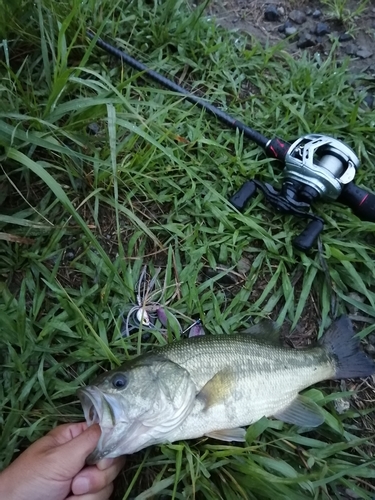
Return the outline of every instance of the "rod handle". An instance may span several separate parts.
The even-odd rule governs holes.
[[[343,190],[339,197],[337,201],[351,208],[354,213],[361,219],[366,221],[375,222],[375,195],[371,192],[364,189],[354,184],[354,182],[351,182],[344,186]]]

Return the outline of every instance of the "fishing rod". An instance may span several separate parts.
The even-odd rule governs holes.
[[[354,181],[360,162],[353,150],[339,140],[320,134],[308,134],[299,138],[291,144],[278,138],[269,139],[247,125],[224,112],[209,102],[191,93],[184,88],[148,67],[121,50],[111,45],[95,35],[92,31],[88,30],[87,35],[99,47],[136,70],[146,75],[152,80],[171,91],[181,94],[190,102],[214,115],[218,120],[231,128],[239,130],[244,136],[262,148],[268,157],[276,159],[284,164],[281,189],[276,189],[271,185],[255,179],[248,180],[230,199],[231,204],[240,211],[244,211],[249,201],[259,189],[268,201],[276,210],[310,220],[306,227],[293,241],[293,246],[302,251],[308,251],[315,243],[324,226],[324,220],[311,211],[311,204],[321,199],[325,201],[337,201],[349,207],[360,219],[375,222],[375,194],[357,186]]]

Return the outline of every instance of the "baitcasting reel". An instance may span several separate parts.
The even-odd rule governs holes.
[[[305,251],[310,249],[323,229],[324,223],[322,219],[310,211],[312,203],[320,199],[328,201],[337,200],[353,209],[363,219],[374,220],[375,212],[374,196],[358,187],[352,182],[359,167],[359,159],[351,149],[341,142],[328,136],[317,134],[310,134],[300,138],[290,145],[285,154],[282,186],[280,190],[275,189],[272,185],[255,180],[247,181],[236,194],[231,197],[230,201],[237,209],[242,211],[257,189],[261,190],[266,198],[273,207],[282,212],[311,220],[305,230],[294,239],[293,243],[296,248]]]

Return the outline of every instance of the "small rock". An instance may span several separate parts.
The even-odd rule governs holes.
[[[297,28],[293,26],[286,28],[285,31],[286,36],[291,36],[296,34],[297,32]]]
[[[335,400],[334,401],[334,405],[337,412],[340,415],[344,413],[348,410],[350,409],[350,402],[347,400],[340,398]]]
[[[364,99],[364,101],[370,109],[373,109],[374,107],[374,95],[370,94],[367,94]]]
[[[345,48],[345,50],[346,54],[351,55],[355,55],[358,50],[358,46],[354,43],[348,43],[348,44]]]
[[[244,257],[241,257],[237,264],[237,271],[242,274],[246,274],[251,268],[251,262],[248,258]]]
[[[98,135],[100,132],[100,127],[97,123],[93,122],[88,125],[86,129],[87,133],[91,135]]]
[[[316,24],[315,33],[318,36],[324,36],[330,33],[330,29],[328,25],[326,23],[320,22]]]
[[[358,57],[359,57],[362,59],[366,59],[372,56],[373,54],[373,52],[371,50],[363,48],[363,49],[358,50],[355,55]]]
[[[345,489],[345,493],[349,499],[351,499],[356,500],[361,498],[361,496],[357,494],[357,493],[350,489]]]
[[[341,42],[345,42],[353,40],[353,36],[347,33],[343,33],[339,35],[339,41]]]
[[[284,16],[285,14],[285,10],[282,6],[278,6],[280,7],[277,7],[277,10],[280,16]]]
[[[363,303],[364,301],[364,296],[359,294],[356,292],[350,292],[348,295],[349,298],[358,302]],[[358,315],[358,307],[352,304],[348,304],[348,309],[351,315]]]
[[[287,20],[284,24],[278,27],[278,31],[282,33],[284,33],[287,28],[293,27],[293,23],[291,21]]]
[[[69,249],[67,249],[65,255],[65,259],[68,261],[72,261],[75,257],[75,252],[73,250]]]
[[[313,12],[311,8],[307,8],[305,12],[306,14],[306,16],[310,16],[314,13]]]
[[[305,13],[299,10],[292,10],[289,15],[289,19],[290,19],[297,24],[302,24],[306,22],[306,17]]]
[[[373,355],[375,352],[375,346],[374,346],[371,344],[367,344],[364,348],[368,354],[369,354]]]
[[[316,40],[312,35],[308,34],[302,34],[297,44],[297,47],[303,49],[315,46],[317,42],[316,41]]]
[[[223,275],[221,278],[217,279],[217,283],[224,285],[232,285],[237,284],[237,280],[238,276],[232,273],[230,269],[225,266],[221,265],[219,269],[208,268],[208,267],[203,268],[203,270],[205,277],[212,278],[216,277],[224,271],[227,270],[227,274]]]
[[[274,5],[269,5],[266,9],[264,13],[264,17],[266,21],[272,22],[276,22],[280,20],[280,15],[278,10],[276,6]]]
[[[297,32],[297,28],[294,26],[289,26],[285,28],[285,33],[288,35],[292,35],[296,33]]]
[[[312,13],[312,17],[315,18],[319,18],[321,16],[322,12],[318,9],[317,9]]]

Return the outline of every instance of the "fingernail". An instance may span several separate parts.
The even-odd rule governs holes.
[[[74,495],[80,495],[88,493],[90,489],[90,482],[88,478],[84,476],[80,476],[75,479],[75,480],[73,484],[73,491]]]
[[[114,460],[113,458],[106,458],[101,460],[96,464],[96,465],[99,470],[103,470],[107,469],[113,464]]]

